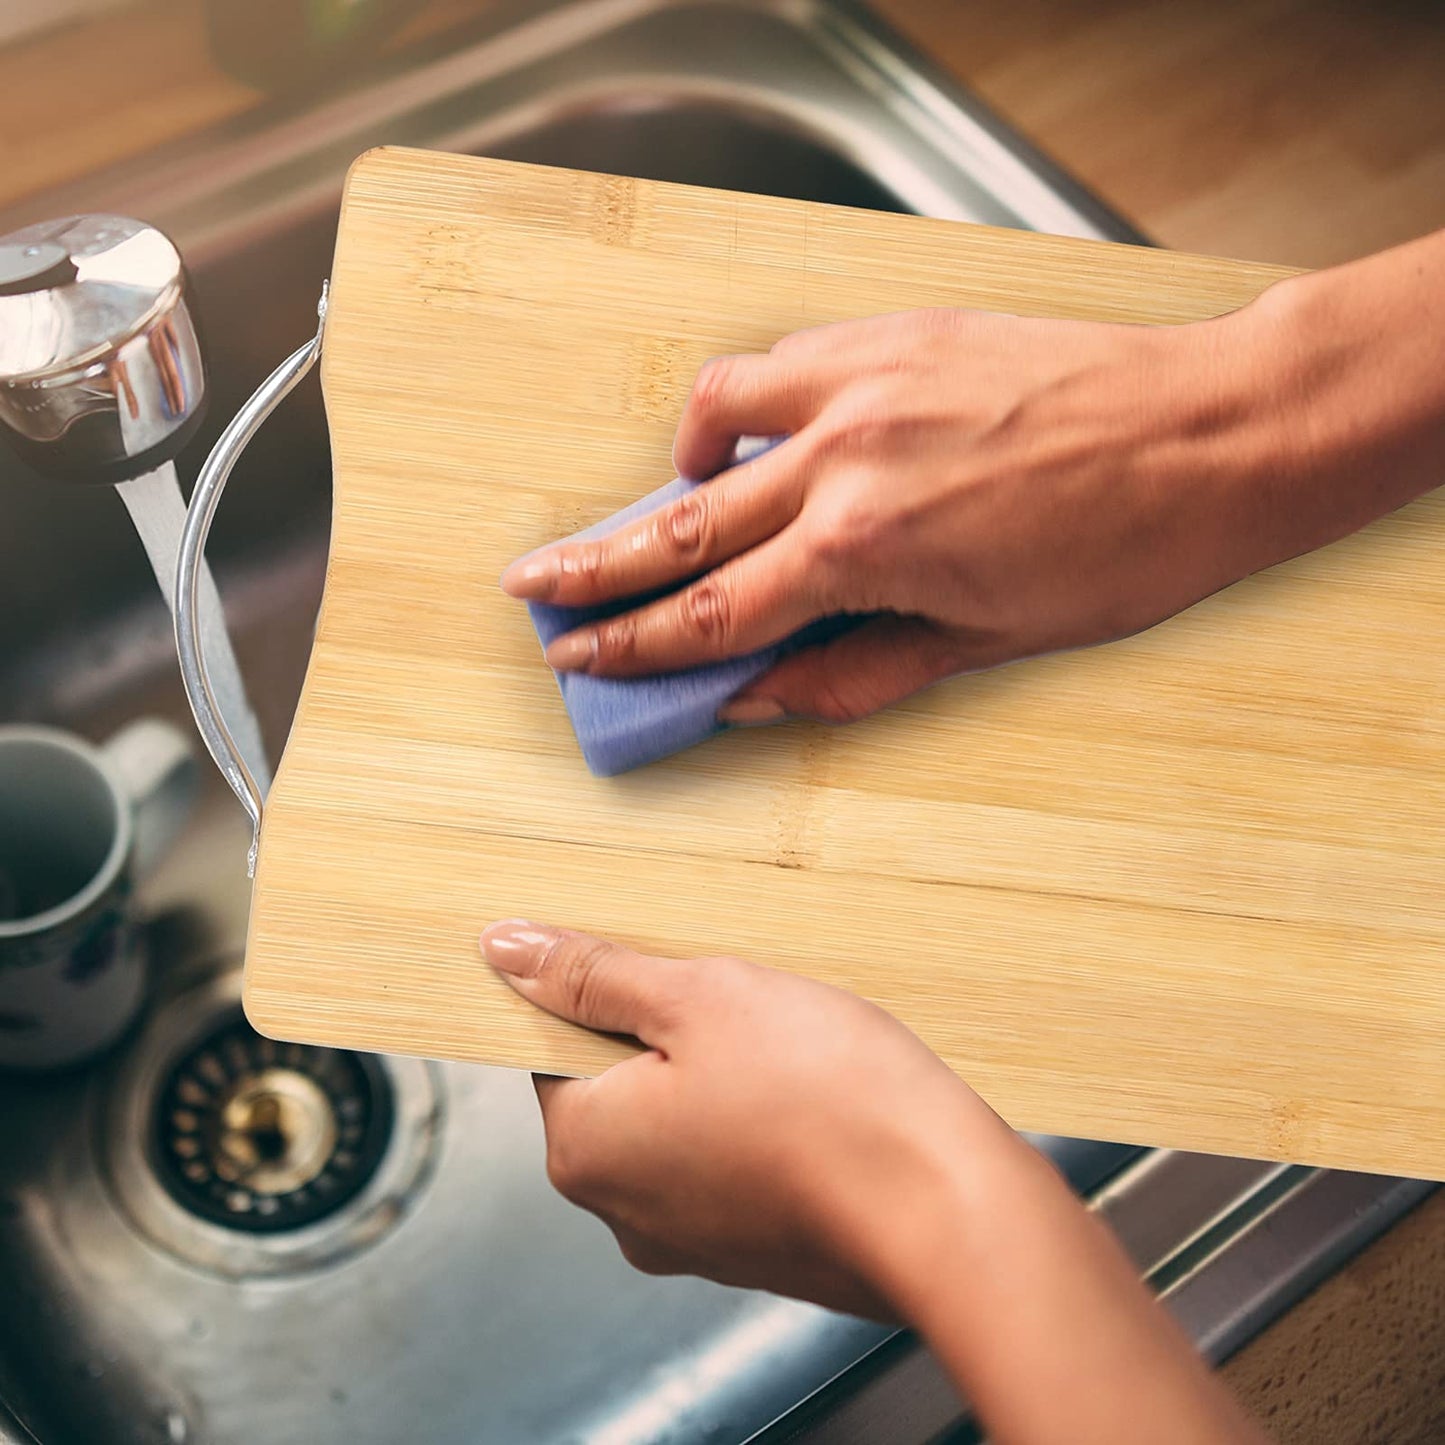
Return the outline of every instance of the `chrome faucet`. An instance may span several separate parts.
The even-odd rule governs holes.
[[[175,621],[182,679],[203,739],[258,827],[260,802],[269,786],[269,767],[258,723],[245,696],[219,597],[198,549],[187,559],[177,545],[190,520],[172,464],[200,424],[206,400],[205,367],[182,257],[171,239],[145,222],[112,215],[83,215],[35,225],[0,238],[0,433],[38,474],[62,481],[113,484],[129,508]],[[204,637],[214,657],[223,658],[237,743],[223,718],[199,649]],[[212,495],[204,473],[196,492],[203,499]],[[215,509],[211,500],[200,539]]]
[[[167,236],[143,222],[111,215],[87,215],[41,223],[0,238],[0,425],[19,454],[41,475],[68,481],[114,483],[130,480],[174,459],[201,422],[206,392],[202,354],[180,254]]]

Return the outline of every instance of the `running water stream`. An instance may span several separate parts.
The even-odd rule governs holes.
[[[237,660],[225,625],[221,601],[211,572],[203,557],[201,564],[200,601],[198,628],[217,705],[264,799],[269,790],[271,776],[257,719],[250,706]],[[141,540],[168,607],[174,612],[177,555],[187,510],[174,465],[169,462],[151,472],[116,486]]]

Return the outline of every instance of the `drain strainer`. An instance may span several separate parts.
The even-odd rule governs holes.
[[[240,1231],[267,1232],[294,1229],[326,1216],[352,1199],[373,1176],[389,1139],[392,1117],[390,1087],[376,1059],[344,1051],[270,1041],[256,1034],[241,1018],[234,1018],[190,1049],[172,1068],[157,1097],[152,1140],[157,1172],[173,1199],[201,1217]]]
[[[443,1078],[438,1067],[415,1059],[376,1056],[267,1040],[253,1031],[242,1015],[240,969],[224,960],[173,971],[165,978],[137,1034],[93,1080],[87,1096],[102,1172],[125,1217],[153,1243],[181,1259],[227,1278],[279,1277],[331,1265],[384,1238],[408,1217],[432,1172],[445,1120]]]

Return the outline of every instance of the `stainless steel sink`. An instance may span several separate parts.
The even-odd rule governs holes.
[[[335,1212],[288,1228],[207,1212],[178,1182],[165,1124],[167,1091],[207,1052],[305,1074],[317,1061],[274,1051],[234,1024],[247,895],[245,821],[216,776],[189,837],[145,892],[156,990],[142,1025],[100,1066],[60,1078],[0,1080],[0,1445],[36,1438],[44,1445],[431,1441],[435,1445],[618,1445],[865,1440],[904,1445],[968,1438],[965,1409],[911,1337],[768,1297],[634,1275],[602,1229],[549,1191],[529,1081],[508,1072],[382,1059],[354,1086],[384,1095],[392,1126],[371,1172]],[[214,410],[185,471],[260,378],[308,333],[330,257],[342,172],[359,150],[383,142],[417,144],[1115,239],[1141,239],[868,19],[844,4],[595,0],[500,14],[306,110],[266,110],[0,216],[0,232],[44,215],[106,209],[142,215],[174,235],[190,262],[210,347]],[[1225,1353],[1426,1192],[1423,1185],[1039,1138],[1082,1194],[1093,1196],[1207,1350]],[[167,619],[117,498],[104,489],[57,490],[0,459],[0,691],[7,718],[52,721],[96,736],[141,711],[185,718]],[[314,382],[261,434],[230,486],[212,547],[238,648],[273,754],[283,745],[308,653],[326,556],[330,460]]]

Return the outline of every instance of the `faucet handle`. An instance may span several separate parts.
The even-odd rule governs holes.
[[[25,295],[48,290],[75,280],[79,269],[65,247],[52,240],[23,243],[16,236],[0,241],[0,297]]]

